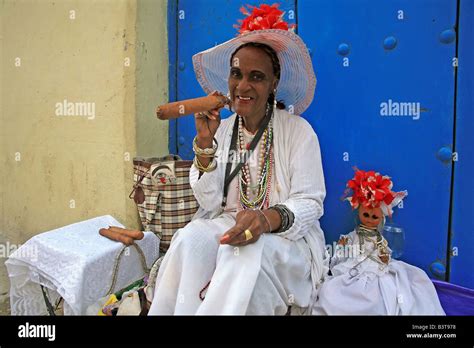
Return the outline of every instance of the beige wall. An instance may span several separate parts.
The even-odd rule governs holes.
[[[168,122],[160,121],[155,117],[156,106],[168,100],[168,48],[166,15],[167,9],[167,0],[139,0],[138,4],[136,29],[137,33],[136,58],[137,62],[136,77],[136,109],[137,153],[141,156],[161,156],[168,153]]]
[[[100,215],[110,214],[129,227],[138,227],[138,220],[134,204],[128,197],[132,184],[132,158],[137,155],[164,155],[168,147],[168,124],[154,118],[154,108],[167,100],[168,72],[166,20],[166,0],[83,0],[67,1],[33,0],[23,1],[4,0],[0,2],[1,22],[1,48],[0,183],[0,243],[19,244],[41,232]],[[73,103],[94,103],[95,113],[70,116],[57,115],[57,104],[66,100]],[[0,298],[9,288],[3,263],[6,259],[0,259]]]

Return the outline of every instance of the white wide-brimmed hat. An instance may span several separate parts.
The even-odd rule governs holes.
[[[274,49],[278,57],[281,69],[280,78],[277,88],[276,99],[283,101],[290,112],[300,114],[306,110],[313,100],[316,84],[316,78],[308,49],[300,37],[290,30],[276,29],[259,29],[266,26],[256,25],[249,32],[248,24],[246,30],[235,38],[194,55],[193,62],[195,74],[203,90],[208,94],[214,91],[218,91],[225,94],[228,90],[228,80],[230,69],[230,59],[232,54],[237,48],[246,43],[251,42],[266,44]],[[274,25],[270,24],[269,28],[281,27],[283,11]],[[262,17],[254,16],[253,23],[261,23]],[[265,22],[268,18],[262,18]]]

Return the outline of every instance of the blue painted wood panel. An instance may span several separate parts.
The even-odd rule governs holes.
[[[430,274],[430,266],[435,262],[446,263],[448,221],[450,201],[451,161],[441,161],[437,154],[442,147],[452,148],[453,134],[454,72],[451,62],[455,54],[455,40],[446,34],[445,43],[440,41],[441,32],[454,28],[456,20],[456,1],[446,0],[413,1],[407,0],[382,1],[360,0],[299,0],[297,9],[299,33],[310,48],[318,80],[315,99],[304,117],[309,120],[320,137],[326,178],[327,196],[322,224],[328,242],[335,240],[340,234],[349,232],[354,226],[354,217],[348,204],[340,200],[347,180],[353,176],[353,165],[365,170],[372,169],[393,177],[395,190],[407,189],[409,193],[403,208],[395,211],[394,222],[402,226],[406,233],[404,260],[422,268]],[[381,103],[419,103],[422,110],[420,116],[381,116]],[[444,274],[437,274],[443,280]]]
[[[450,281],[467,287],[474,288],[474,222],[473,216],[474,210],[474,187],[473,183],[474,173],[474,66],[474,49],[473,45],[474,27],[471,22],[474,15],[474,1],[468,0],[461,0],[460,5],[459,34],[458,50],[459,64],[457,78],[456,141],[455,150],[458,156],[457,160],[454,164],[454,176],[452,213],[451,244],[453,251],[450,268]]]

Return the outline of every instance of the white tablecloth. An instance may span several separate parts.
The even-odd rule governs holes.
[[[112,241],[98,234],[99,228],[106,228],[110,225],[125,227],[111,216],[107,215],[70,225],[34,236],[14,252],[5,263],[7,268],[10,280],[10,289],[11,311],[12,315],[43,315],[48,314],[39,283],[47,288],[51,301],[60,296],[64,298],[64,315],[81,315],[86,313],[87,307],[106,295],[112,281],[112,274],[115,258],[123,247],[122,243]],[[123,254],[120,265],[115,290],[118,290],[141,278],[144,274],[138,253],[134,247],[129,247]],[[159,256],[159,238],[151,232],[145,232],[145,237],[141,240],[136,242],[144,252],[149,269],[153,263]]]

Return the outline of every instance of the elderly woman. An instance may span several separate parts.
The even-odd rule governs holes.
[[[196,135],[193,145],[195,157],[190,173],[190,183],[200,207],[190,224],[176,232],[159,271],[154,297],[149,314],[286,314],[291,307],[291,313],[310,313],[316,298],[318,287],[327,271],[327,260],[324,236],[318,220],[323,214],[325,187],[318,139],[310,124],[301,117],[293,114],[303,112],[312,101],[316,80],[307,48],[298,36],[288,29],[277,6],[264,5],[254,9],[243,22],[239,36],[225,43],[193,56],[197,78],[206,92],[228,89],[234,115],[222,121],[219,110],[213,110],[195,115]],[[277,96],[289,105],[287,113]],[[258,23],[266,23],[262,30]]]

